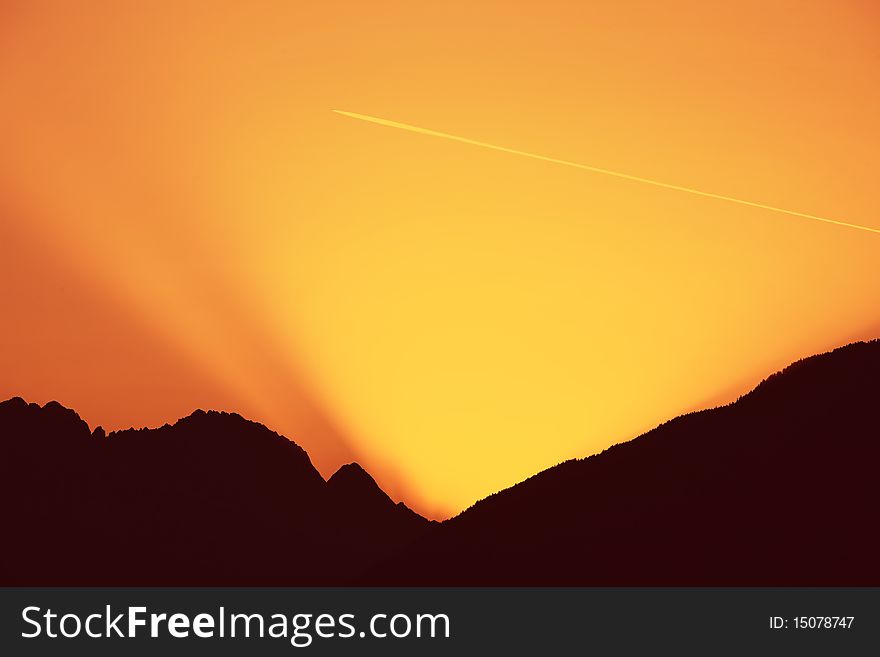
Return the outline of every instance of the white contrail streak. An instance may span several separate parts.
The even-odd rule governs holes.
[[[880,234],[880,228],[876,228],[827,218],[718,194],[606,169],[496,145],[450,134],[390,120],[342,110],[331,110],[335,113],[360,120],[431,136],[438,137],[463,143],[561,165],[678,191],[766,210],[825,223]]]

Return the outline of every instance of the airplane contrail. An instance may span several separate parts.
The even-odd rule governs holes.
[[[700,190],[606,169],[492,144],[399,122],[357,113],[333,109],[334,113],[360,120],[417,133],[446,139],[507,153],[633,181],[664,188],[743,205],[849,228],[880,234],[880,228],[876,228],[832,219],[772,206],[760,203]]]

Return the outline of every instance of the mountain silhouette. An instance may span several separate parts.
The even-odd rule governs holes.
[[[357,463],[342,465],[327,481],[330,502],[334,510],[334,521],[343,525],[349,534],[361,538],[360,542],[351,544],[343,558],[352,559],[365,566],[399,552],[399,547],[411,544],[411,539],[424,533],[426,528],[426,520],[401,502],[396,504],[378,485],[372,477]]]
[[[424,519],[401,502],[396,504],[378,485],[372,477],[357,462],[341,466],[327,482],[327,489],[337,509],[337,516],[344,519],[351,525],[361,522],[385,522],[387,531],[405,531],[411,529],[423,528]]]
[[[653,586],[750,585],[880,585],[880,341],[854,344],[797,362],[730,405],[679,417],[631,441],[619,444],[589,458],[565,462],[478,503],[372,575],[370,581],[397,584]]]
[[[0,403],[0,519],[3,529],[0,570],[1,585],[755,585],[880,585],[878,510],[880,341],[854,344],[794,363],[730,405],[682,416],[592,457],[563,463],[481,501],[451,520],[435,524],[390,499],[359,464],[343,465],[326,483],[300,446],[260,425],[230,413],[198,411],[170,426],[106,433],[99,427],[92,432],[76,413],[53,401],[42,407],[16,398]]]
[[[156,584],[204,585],[223,584],[317,584],[347,580],[372,557],[400,548],[431,524],[403,505],[376,503],[382,492],[354,482],[346,473],[332,479],[343,484],[325,482],[300,446],[258,424],[228,413],[198,411],[172,425],[156,429],[126,430],[105,435],[101,428],[92,433],[76,413],[52,401],[43,407],[15,398],[0,404],[0,431],[3,453],[0,463],[0,508],[4,530],[0,578],[2,584],[115,585]],[[352,560],[352,546],[359,546],[358,559]]]

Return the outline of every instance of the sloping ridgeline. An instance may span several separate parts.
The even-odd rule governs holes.
[[[616,445],[598,455],[561,464],[482,501],[448,522],[430,541],[422,540],[393,564],[373,573],[374,581],[450,585],[880,585],[880,342],[857,343],[795,363],[731,405],[678,417],[632,441]]]
[[[589,458],[563,463],[478,503],[443,524],[431,523],[389,498],[360,466],[348,464],[325,483],[303,450],[282,436],[234,414],[198,411],[169,427],[93,434],[76,413],[54,402],[41,407],[16,398],[0,404],[0,585],[334,585],[880,585],[880,486],[877,482],[880,451],[880,342],[855,344],[795,363],[731,405],[678,417],[636,439]]]
[[[396,505],[376,487],[360,480],[343,487],[326,483],[299,446],[266,428],[234,414],[198,411],[174,424],[155,429],[127,430],[104,436],[102,429],[92,433],[76,413],[53,402],[41,407],[16,398],[0,404],[1,457],[0,466],[0,507],[3,529],[0,569],[1,584],[114,585],[327,584],[350,581],[378,556],[401,548],[432,524],[402,505]]]

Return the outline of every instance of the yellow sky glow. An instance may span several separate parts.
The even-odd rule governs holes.
[[[0,338],[0,396],[60,401],[106,429],[163,425],[200,407],[238,411],[299,442],[326,477],[344,462],[359,460],[394,498],[438,519],[565,459],[593,454],[684,412],[731,400],[790,361],[880,333],[880,260],[877,239],[877,173],[880,168],[880,8],[868,1],[789,3],[625,0],[599,3],[559,0],[420,3],[391,0],[148,2],[85,1],[74,3],[3,2],[0,14],[0,274],[5,283]],[[406,130],[374,129],[328,109],[357,108],[363,118]],[[375,117],[405,117],[410,126]],[[415,140],[411,130],[438,138]]]

